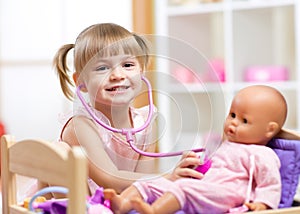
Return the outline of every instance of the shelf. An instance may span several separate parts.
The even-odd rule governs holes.
[[[169,91],[169,92],[174,93],[188,93],[186,92],[193,93],[204,93],[221,92],[221,90],[225,91],[226,88],[229,83],[211,83],[207,82],[202,84],[194,83],[170,84]],[[233,84],[233,91],[237,91],[247,86],[252,85],[257,85],[259,84],[268,85],[284,91],[288,91],[295,90],[298,86],[297,81],[274,81],[272,82],[237,82]]]
[[[177,84],[170,84],[170,92],[175,93],[185,93],[187,92],[192,93],[215,92],[220,92],[220,86],[222,87],[223,84],[217,83],[205,83],[201,84],[195,83],[185,83],[179,84],[175,83]],[[178,87],[179,86],[181,87]]]
[[[281,81],[283,82],[277,81],[273,81],[275,82],[238,82],[234,84],[234,90],[237,91],[247,86],[252,85],[261,84],[266,85],[277,88],[278,90],[283,91],[287,91],[296,90],[298,86],[298,85],[297,81]]]
[[[190,4],[184,5],[174,5],[168,6],[167,12],[168,16],[172,17],[173,16],[179,16],[199,14],[212,13],[219,12],[223,12],[227,10],[244,10],[259,9],[276,7],[291,6],[295,4],[297,0],[240,0],[238,1],[227,2],[209,3]]]
[[[234,1],[232,4],[232,10],[244,10],[259,9],[276,7],[291,6],[295,4],[296,0],[248,0],[250,1],[245,0],[241,0],[239,1]]]
[[[224,7],[224,3],[220,2],[222,3],[211,3],[192,5],[173,6],[169,6],[168,8],[167,13],[169,16],[178,16],[187,15],[198,14],[207,13],[218,12],[222,12]]]

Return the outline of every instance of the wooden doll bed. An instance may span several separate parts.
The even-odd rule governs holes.
[[[249,212],[252,214],[300,214],[300,207],[292,207],[290,208],[285,208],[273,210],[260,211],[256,212]]]
[[[84,155],[82,151],[78,146],[68,150],[60,148],[52,143],[40,140],[25,140],[16,142],[12,136],[4,135],[1,139],[1,160],[2,196],[2,213],[5,214],[25,214],[33,213],[17,204],[17,197],[16,176],[17,174],[37,179],[37,181],[65,187],[69,190],[67,195],[68,199],[68,205],[67,214],[82,214],[86,212],[86,207],[87,185],[85,185],[87,181],[87,163]]]

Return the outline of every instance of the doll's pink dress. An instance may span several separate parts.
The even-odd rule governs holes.
[[[253,179],[254,183],[251,195],[251,201],[262,202],[273,208],[277,208],[280,202],[281,190],[281,182],[279,170],[280,162],[273,150],[265,146],[240,144],[225,141],[227,142],[223,142],[212,158],[212,166],[202,179],[183,178],[175,181],[170,181],[164,178],[160,178],[155,180],[134,183],[140,192],[144,199],[150,203],[154,201],[165,192],[170,192],[174,194],[180,203],[182,210],[186,213],[224,213],[228,212],[230,208],[238,207],[244,203],[246,199],[246,194],[249,181],[250,162],[249,157],[253,154],[255,159]]]

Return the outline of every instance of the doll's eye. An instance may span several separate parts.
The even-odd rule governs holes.
[[[247,124],[248,123],[247,119],[244,118],[243,121],[244,124]]]
[[[233,118],[237,117],[236,116],[236,114],[234,113],[230,113],[230,116]]]

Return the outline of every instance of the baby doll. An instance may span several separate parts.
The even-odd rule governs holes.
[[[105,198],[111,200],[111,207],[115,213],[126,213],[131,210],[134,209],[140,213],[174,213],[182,209],[185,213],[226,213],[232,208],[244,205],[250,210],[261,210],[277,208],[281,197],[281,183],[279,170],[280,162],[274,151],[265,145],[282,129],[287,115],[287,104],[282,94],[275,89],[271,87],[260,85],[256,85],[247,87],[239,91],[234,98],[231,104],[230,110],[224,124],[224,140],[212,158],[212,166],[202,179],[183,178],[175,181],[171,181],[164,178],[152,180],[136,182],[119,195],[112,189],[106,189],[104,192]],[[248,185],[250,179],[253,179],[251,195],[249,202],[246,199]],[[254,169],[252,178],[249,177],[250,168]],[[254,158],[254,162],[249,160]]]

